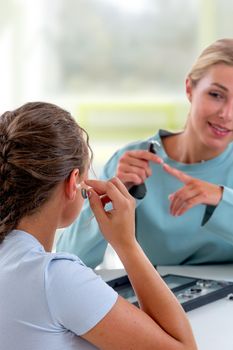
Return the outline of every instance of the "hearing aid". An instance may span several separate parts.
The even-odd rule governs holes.
[[[129,192],[134,198],[139,199],[143,199],[145,196],[147,192],[147,189],[145,183],[141,183],[143,184],[137,185],[132,186],[129,190]],[[150,141],[148,147],[148,151],[154,154],[156,154],[158,149],[161,148],[160,144],[158,141],[154,140],[152,141]]]
[[[88,191],[84,188],[81,188],[81,197],[82,195],[83,199],[86,199],[88,197],[87,192]]]

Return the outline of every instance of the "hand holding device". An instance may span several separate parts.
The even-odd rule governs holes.
[[[139,199],[143,199],[145,196],[147,191],[145,183],[141,183],[143,184],[137,185],[132,186],[129,190],[129,192],[134,198]],[[156,147],[161,147],[158,141],[152,141],[149,143],[148,150],[150,152],[156,154]]]
[[[112,245],[115,251],[117,247],[125,248],[130,246],[136,242],[135,237],[135,201],[132,197],[123,183],[116,177],[107,181],[93,180],[86,180],[85,184],[89,186],[88,192],[88,196],[91,208],[99,225],[101,231],[107,241]],[[105,203],[103,203],[103,196],[108,198],[108,202],[111,202],[113,208],[105,208]]]

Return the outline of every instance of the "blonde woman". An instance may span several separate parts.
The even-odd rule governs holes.
[[[143,199],[137,201],[136,212],[136,236],[139,243],[150,260],[155,265],[199,264],[214,263],[224,263],[233,261],[233,233],[231,224],[233,209],[233,134],[233,39],[223,39],[215,42],[204,50],[193,66],[186,80],[186,94],[190,104],[190,108],[186,123],[182,131],[175,133],[169,131],[161,130],[149,139],[133,143],[116,152],[104,167],[102,178],[106,180],[116,175],[130,190],[131,186],[146,182],[147,194]],[[91,215],[88,202],[81,215],[69,229],[69,233],[62,236],[58,244],[58,250],[76,252],[88,265],[95,266],[101,262],[106,248],[106,242],[100,233],[98,225],[94,220],[87,226],[88,219]],[[147,151],[149,141],[157,141],[160,145],[156,155]]]

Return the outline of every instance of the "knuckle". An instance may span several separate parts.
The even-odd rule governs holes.
[[[125,159],[124,160],[131,156],[132,155],[132,151],[127,151],[122,155],[121,159]]]
[[[110,182],[113,184],[117,184],[119,180],[118,177],[114,177],[112,178],[111,178]]]
[[[192,178],[185,184],[191,188],[194,188],[198,186],[196,179],[192,179]]]
[[[147,177],[146,174],[146,170],[141,168],[139,168],[137,172],[138,172],[138,174],[143,180]]]
[[[106,189],[108,190],[112,189],[113,184],[112,183],[112,179],[111,179],[107,181],[106,184]]]
[[[179,200],[180,200],[179,193],[175,192],[177,193],[173,193],[171,197],[171,199],[173,202]]]
[[[186,207],[190,207],[194,205],[195,203],[195,199],[191,198],[192,199],[188,199],[186,202]]]
[[[138,185],[142,183],[142,179],[138,176],[136,174],[132,174],[131,179],[131,180],[134,184]]]
[[[115,185],[119,184],[123,184],[122,180],[118,177],[115,177],[113,181],[113,182]]]
[[[184,201],[185,197],[184,199],[184,194],[181,192],[177,192],[174,196],[175,199],[180,201]]]
[[[122,155],[119,159],[118,166],[119,166],[123,163],[127,163],[127,159],[128,157],[126,153]]]
[[[202,193],[202,195],[205,199],[208,198],[208,192],[205,190],[203,190]]]

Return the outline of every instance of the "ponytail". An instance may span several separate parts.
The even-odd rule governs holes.
[[[76,122],[68,112],[52,104],[40,102],[35,102],[26,104],[12,112],[7,112],[0,116],[0,244],[11,230],[15,229],[22,218],[27,215],[31,215],[39,209],[50,197],[56,185],[67,178],[73,169],[78,168],[80,175],[85,171],[89,163],[89,149],[92,156],[88,141],[88,135]]]

